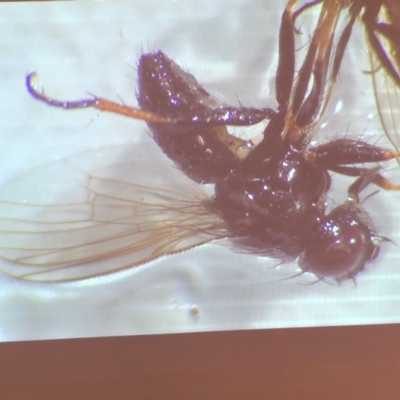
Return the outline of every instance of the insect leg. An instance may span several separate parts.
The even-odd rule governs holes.
[[[389,160],[400,157],[400,151],[395,151],[368,144],[362,141],[346,139],[339,139],[334,141],[308,149],[305,155],[308,162],[329,169],[341,165],[374,162],[380,162]]]
[[[340,139],[335,141],[322,145],[307,150],[306,157],[307,161],[311,163],[344,175],[364,177],[370,174],[371,169],[360,167],[348,166],[353,164],[385,161],[400,157],[400,152],[382,148],[360,141],[345,139]],[[400,190],[400,185],[392,183],[377,172],[371,180],[371,182],[387,190]]]
[[[167,123],[171,121],[168,118],[162,117],[154,113],[136,108],[122,105],[103,99],[95,97],[88,99],[84,99],[76,101],[62,101],[50,98],[36,89],[34,82],[37,76],[37,75],[34,71],[26,76],[26,86],[29,93],[36,99],[47,104],[47,105],[68,110],[86,108],[93,108],[101,110],[124,115],[129,117],[151,122]]]
[[[96,102],[95,98],[90,99],[86,99],[75,101],[61,101],[49,98],[44,93],[40,93],[35,87],[34,81],[36,80],[37,76],[36,72],[32,72],[26,76],[26,86],[29,93],[36,99],[45,103],[50,106],[66,109],[73,109],[86,108],[93,107]]]
[[[400,85],[400,74],[394,66],[390,58],[387,54],[382,44],[377,37],[376,32],[381,34],[392,43],[399,45],[400,39],[400,30],[397,28],[388,24],[380,23],[376,21],[381,5],[378,3],[373,5],[369,5],[362,16],[362,20],[364,24],[369,43],[383,67],[396,83],[398,85]]]
[[[311,8],[321,3],[324,0],[314,0],[307,3],[306,3],[293,13],[294,19],[295,19],[304,12],[310,8]]]
[[[294,18],[292,9],[294,5],[292,0],[287,6],[282,16],[279,34],[279,60],[277,69],[275,82],[276,90],[276,97],[279,105],[278,110],[280,113],[285,114],[288,108],[294,78],[295,66],[295,48],[294,25]]]
[[[337,166],[329,168],[331,171],[336,172],[343,175],[350,176],[357,176],[361,178],[364,178],[371,175],[371,169],[369,168],[356,167],[344,166]],[[374,173],[372,177],[368,181],[386,190],[400,190],[400,184],[395,184],[389,180],[378,173]],[[380,170],[379,166],[377,169]]]
[[[336,81],[345,50],[347,46],[356,17],[360,10],[354,5],[349,21],[344,28],[339,37],[336,44],[334,45],[335,32],[341,13],[345,8],[344,4],[337,2],[324,2],[318,23],[314,33],[304,62],[299,72],[297,84],[295,90],[293,104],[293,114],[296,118],[296,122],[297,126],[302,127],[312,124],[323,112],[329,100],[330,95]],[[309,90],[311,79],[313,77],[311,90]]]
[[[53,99],[38,91],[35,87],[35,81],[37,74],[33,72],[26,76],[26,86],[28,91],[34,98],[51,106],[68,110],[87,108],[94,108],[99,110],[117,114],[132,118],[154,123],[167,123],[186,124],[209,125],[217,126],[218,125],[247,126],[256,124],[275,115],[275,111],[269,108],[265,108],[261,109],[246,107],[220,106],[214,109],[207,109],[195,112],[191,114],[174,116],[175,115],[165,116],[149,111],[113,102],[109,100],[98,97],[94,97],[90,99],[85,99],[74,101],[65,101]]]

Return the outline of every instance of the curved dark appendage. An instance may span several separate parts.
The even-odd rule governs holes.
[[[379,170],[382,168],[378,167],[368,169],[364,168],[363,174],[350,185],[348,189],[348,200],[356,203],[360,203],[359,196],[362,190],[363,190],[372,183],[375,183],[376,177],[379,176]]]
[[[293,107],[293,114],[297,116],[296,121],[299,128],[313,123],[321,111],[324,101],[326,102],[327,94],[325,87],[329,82],[330,90],[336,81],[347,45],[350,37],[355,20],[361,9],[361,4],[356,2],[353,6],[350,12],[350,19],[340,35],[337,45],[333,47],[333,32],[329,37],[323,53],[324,57],[318,60],[317,55],[320,44],[319,42],[320,38],[317,34],[317,30],[322,28],[317,27],[311,42],[305,59],[299,73],[298,82],[294,96]],[[313,76],[312,89],[306,98],[311,76]],[[327,74],[329,70],[327,67],[330,63],[333,66],[328,78]],[[319,2],[306,4],[308,8]],[[331,55],[334,47],[333,57]],[[332,57],[332,62],[329,61]]]
[[[296,122],[298,126],[302,127],[311,123],[316,115],[319,113],[324,96],[324,89],[327,70],[317,66],[316,60],[318,48],[320,45],[318,37],[318,33],[321,28],[317,27],[312,38],[304,61],[298,73],[298,79],[295,92],[293,98],[293,104],[292,111],[294,116],[296,116]],[[328,63],[332,48],[332,38],[325,54],[326,59],[324,63]],[[313,75],[313,85],[311,90],[307,97],[306,96],[309,88],[310,80]]]
[[[31,96],[38,100],[43,102],[47,105],[68,110],[87,108],[94,108],[98,110],[123,115],[132,118],[145,121],[163,124],[168,123],[174,123],[174,120],[163,117],[151,112],[146,111],[133,107],[118,104],[101,98],[95,97],[91,99],[86,99],[75,101],[61,101],[49,98],[35,89],[33,82],[36,77],[36,73],[34,72],[26,75],[26,87]]]
[[[398,36],[400,32],[396,27],[387,28],[391,25],[380,23],[379,25],[376,21],[377,14],[375,14],[376,10],[371,11],[367,9],[362,18],[370,45],[375,53],[382,66],[395,82],[400,87],[400,73],[396,69],[384,49],[375,32],[379,32],[381,34],[387,39],[399,45],[400,39]]]
[[[288,108],[290,96],[294,79],[295,65],[295,43],[294,30],[293,15],[291,11],[286,8],[282,16],[279,37],[279,60],[277,69],[275,82],[276,90],[276,96],[279,107],[278,108],[279,112],[285,114]]]
[[[340,165],[333,167],[329,168],[330,171],[338,173],[344,175],[352,177],[356,177],[365,176],[370,173],[371,169],[371,168],[362,167],[346,166]]]
[[[351,35],[353,26],[357,17],[361,10],[361,4],[356,2],[352,6],[350,13],[351,16],[349,21],[345,27],[340,38],[336,47],[336,51],[334,57],[333,66],[332,64],[331,82],[333,83],[336,81],[344,55],[346,49]]]
[[[306,93],[308,89],[311,76],[314,65],[317,47],[315,42],[311,40],[307,53],[306,57],[300,70],[298,74],[298,81],[294,95],[293,105],[292,109],[293,115],[297,115],[298,112],[303,103]]]
[[[314,0],[307,3],[302,6],[297,10],[293,13],[294,20],[296,20],[299,15],[300,15],[308,9],[313,7],[323,2],[323,0]]]
[[[329,168],[330,171],[338,173],[343,175],[355,177],[362,177],[371,176],[371,172],[375,168],[356,167],[344,166],[338,166]],[[385,190],[400,190],[400,185],[392,182],[388,179],[383,176],[379,173],[374,173],[373,178],[369,182],[374,184],[379,187]],[[380,167],[375,167],[379,170],[380,170]]]
[[[29,93],[36,99],[45,103],[50,106],[66,109],[74,109],[87,108],[94,107],[98,100],[97,98],[78,100],[80,101],[61,101],[50,98],[41,93],[36,89],[34,85],[34,81],[37,76],[36,72],[32,72],[26,76],[26,87]]]
[[[318,114],[319,114],[324,97],[325,74],[320,74],[319,71],[315,71],[312,89],[307,97],[301,105],[301,107],[298,111],[296,118],[296,122],[299,127],[304,127],[308,125],[313,122]]]
[[[381,162],[400,157],[400,152],[385,149],[359,141],[344,139],[340,139],[335,141],[309,149],[306,157],[312,164],[317,165],[343,175],[349,176],[358,177],[368,184],[372,183],[380,187],[385,190],[400,190],[400,185],[393,183],[388,179],[378,173],[379,169],[352,166],[355,164],[360,164],[372,162]]]
[[[381,64],[386,71],[394,80],[397,85],[400,85],[400,76],[394,67],[390,59],[387,55],[380,42],[376,37],[374,32],[367,29],[367,33],[369,42]]]
[[[398,27],[385,23],[378,23],[376,26],[376,30],[386,38],[391,41],[399,45],[400,45],[400,30]]]
[[[313,164],[324,168],[331,169],[341,165],[348,165],[360,163],[377,162],[381,162],[400,157],[400,152],[381,148],[358,140],[343,139],[339,139],[334,141],[308,149],[305,156],[308,161]]]

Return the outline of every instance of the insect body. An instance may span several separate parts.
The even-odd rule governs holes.
[[[330,278],[338,282],[355,277],[377,254],[381,243],[385,239],[378,235],[359,201],[359,193],[371,183],[389,189],[400,189],[380,175],[378,169],[355,165],[392,159],[399,156],[398,152],[383,149],[358,140],[340,139],[314,147],[310,145],[313,127],[320,119],[335,83],[354,19],[337,35],[338,22],[345,7],[339,2],[329,6],[324,2],[304,60],[296,76],[294,1],[290,1],[282,16],[279,40],[280,57],[276,77],[277,110],[228,106],[214,99],[191,75],[184,71],[161,51],[143,55],[139,62],[138,109],[120,105],[98,97],[74,102],[64,102],[51,99],[36,90],[33,85],[34,73],[27,76],[27,87],[32,96],[50,105],[67,109],[90,107],[117,113],[147,121],[153,138],[167,156],[174,161],[187,176],[200,184],[211,183],[216,186],[213,198],[201,200],[199,207],[205,215],[213,215],[214,222],[208,226],[209,238],[180,247],[179,242],[195,234],[187,230],[174,244],[178,247],[166,247],[143,258],[143,262],[224,236],[234,239],[238,245],[267,255],[297,258],[303,272],[311,272],[321,280]],[[348,190],[348,200],[328,213],[326,198],[331,185],[330,171],[357,178]],[[268,119],[261,142],[255,146],[228,133],[226,126],[248,126]],[[64,260],[62,265],[68,267],[97,260],[83,257],[70,261]],[[180,228],[171,221],[170,226],[175,229]],[[127,268],[128,264],[112,270]],[[219,232],[213,235],[212,228]]]

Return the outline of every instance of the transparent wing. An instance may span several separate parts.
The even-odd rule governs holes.
[[[398,150],[400,150],[400,89],[396,83],[384,70],[381,66],[374,53],[369,49],[369,54],[372,73],[371,74],[377,109],[385,135],[392,145]]]
[[[83,153],[77,156],[40,167],[12,181],[1,189],[0,202],[0,248],[1,268],[4,273],[26,280],[51,282],[77,280],[111,273],[138,266],[160,257],[184,251],[227,235],[227,230],[219,217],[206,209],[202,202],[209,198],[201,188],[172,167],[161,168],[143,155],[143,149],[141,145],[141,155],[136,148],[124,149],[123,155],[114,148],[101,152]],[[128,161],[128,157],[136,161]]]

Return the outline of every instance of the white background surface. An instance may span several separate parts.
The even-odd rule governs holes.
[[[274,106],[273,81],[277,60],[277,37],[280,16],[285,3],[243,0],[200,1],[182,0],[163,2],[137,0],[124,2],[77,2],[0,4],[0,93],[1,141],[0,156],[2,185],[41,164],[54,163],[70,155],[89,150],[92,154],[115,145],[115,157],[128,146],[148,140],[145,123],[88,110],[70,111],[53,109],[33,100],[25,90],[25,74],[36,70],[47,94],[56,98],[73,100],[87,97],[87,92],[135,105],[136,63],[140,52],[161,49],[186,68],[209,90],[236,105],[236,95],[244,105]],[[110,277],[69,284],[44,284],[23,282],[0,275],[0,341],[96,336],[141,334],[211,330],[383,323],[399,322],[399,299],[398,247],[394,244],[384,245],[377,261],[357,276],[357,284],[330,285],[303,275],[289,280],[277,281],[282,278],[295,275],[300,271],[294,263],[273,268],[275,262],[251,255],[237,253],[228,246],[205,245],[182,255],[168,258]],[[327,135],[342,137],[344,132],[363,133],[365,137],[383,144],[385,140],[377,118],[369,78],[359,72],[369,66],[363,62],[363,36],[352,42],[334,95],[323,120],[328,124],[316,135],[323,142]],[[399,194],[380,192],[365,203],[381,233],[398,242]],[[350,181],[335,178],[335,189],[341,201]],[[143,148],[162,161],[163,157],[155,144]],[[56,175],[53,182],[39,182],[37,186],[46,191],[48,186],[59,181]],[[343,109],[335,115],[334,109],[339,100],[343,101]],[[160,174],[166,173],[169,168],[160,168]]]

